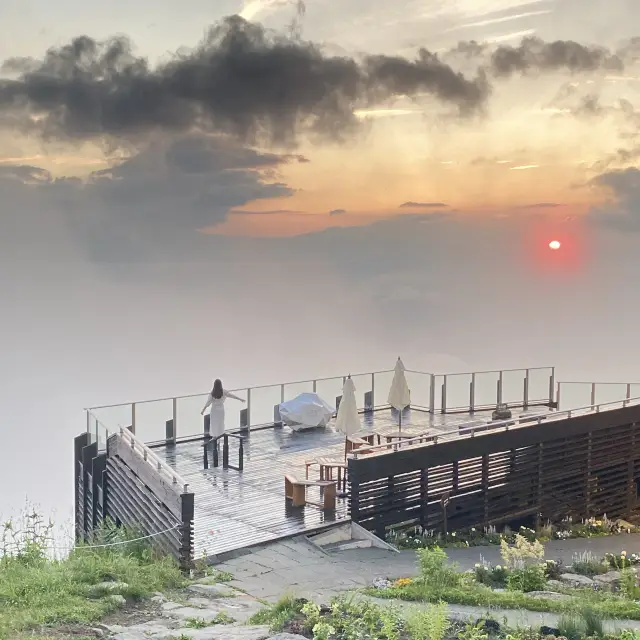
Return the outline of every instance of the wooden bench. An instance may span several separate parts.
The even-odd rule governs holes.
[[[299,479],[291,475],[285,475],[285,498],[291,500],[294,507],[300,507],[305,506],[308,502],[327,510],[335,510],[336,506],[336,481]],[[306,488],[309,486],[319,486],[322,490],[322,496],[323,500],[322,504],[318,504],[308,501],[306,497]]]

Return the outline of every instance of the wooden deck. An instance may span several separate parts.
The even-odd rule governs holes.
[[[188,484],[195,495],[195,557],[210,556],[300,533],[308,532],[347,518],[346,500],[339,498],[335,513],[328,513],[310,504],[302,508],[292,508],[284,498],[284,475],[290,473],[305,478],[305,461],[318,457],[338,458],[344,455],[344,436],[337,433],[330,424],[327,428],[295,433],[286,427],[257,430],[249,434],[245,440],[244,471],[224,470],[220,467],[204,470],[202,442],[180,443],[174,446],[156,448],[155,453],[173,467]],[[404,412],[401,431],[417,435],[426,431],[435,434],[472,418],[462,415],[433,415],[413,410]],[[398,431],[397,413],[385,410],[362,415],[363,430],[384,434]],[[237,441],[230,438],[230,463],[237,464]],[[308,488],[309,500],[319,501],[319,488]],[[310,469],[310,478],[317,479],[318,471],[317,467]],[[486,416],[476,412],[474,419]]]

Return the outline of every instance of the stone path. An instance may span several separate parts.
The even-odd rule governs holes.
[[[274,602],[285,593],[294,593],[300,597],[325,601],[338,592],[371,584],[376,577],[412,577],[418,574],[416,555],[414,551],[403,551],[396,553],[374,548],[361,548],[330,554],[319,549],[302,536],[244,552],[216,566],[218,570],[230,572],[234,577],[233,586],[258,598]],[[570,564],[575,553],[588,550],[599,558],[606,552],[618,552],[625,550],[629,553],[640,553],[640,534],[624,535],[550,542],[545,544],[545,555],[547,559],[562,560],[565,565]],[[494,564],[501,562],[499,545],[446,550],[450,561],[458,563],[462,570],[471,569],[482,558]]]
[[[324,603],[340,593],[371,585],[376,578],[414,576],[418,573],[415,551],[404,551],[397,553],[375,548],[360,548],[330,553],[319,548],[302,536],[253,549],[237,552],[214,568],[233,574],[233,580],[227,584],[213,584],[210,579],[200,580],[169,600],[159,593],[153,600],[158,610],[157,618],[139,625],[106,628],[112,640],[170,640],[186,638],[193,640],[303,640],[302,636],[270,633],[267,627],[245,625],[249,618],[267,602],[274,602],[288,594]],[[575,553],[588,550],[598,557],[608,551],[617,552],[640,553],[640,533],[624,536],[549,542],[545,547],[545,557],[569,564]],[[501,623],[504,618],[509,626],[556,626],[560,617],[556,614],[449,605],[450,617],[463,621],[490,616]],[[450,560],[458,563],[463,571],[470,568],[482,558],[495,564],[501,561],[498,546],[446,550]],[[361,594],[356,595],[385,606],[393,604],[403,612],[421,604],[374,598]],[[609,621],[608,630],[619,628],[640,628],[639,621]],[[225,624],[222,616],[233,617],[233,624]]]

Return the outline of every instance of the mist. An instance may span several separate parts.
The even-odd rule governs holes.
[[[24,245],[22,259],[2,260],[0,295],[3,302],[1,391],[3,446],[0,456],[0,482],[13,490],[1,492],[0,513],[18,510],[27,496],[44,510],[69,515],[72,504],[72,439],[85,428],[83,407],[205,392],[217,376],[230,388],[389,369],[400,354],[408,368],[439,373],[514,367],[557,366],[557,380],[640,381],[629,353],[637,334],[638,298],[633,293],[640,271],[634,248],[637,237],[585,222],[564,229],[565,258],[538,247],[540,221],[525,216],[505,220],[434,218],[403,216],[359,228],[333,229],[289,239],[228,239],[211,236],[211,260],[125,263],[97,263],[73,253],[71,243],[58,259],[39,258],[34,246]]]

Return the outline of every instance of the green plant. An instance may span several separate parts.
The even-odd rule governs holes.
[[[201,618],[188,618],[186,621],[185,626],[189,628],[193,628],[197,629],[209,627],[209,623],[205,619]]]
[[[477,582],[492,587],[502,587],[506,586],[509,573],[505,566],[499,565],[492,567],[486,564],[476,563],[474,570],[474,575]]]
[[[457,635],[460,640],[488,640],[488,633],[485,626],[481,621],[476,623],[467,623]]]
[[[573,556],[572,567],[576,573],[589,577],[605,573],[609,570],[609,566],[602,560],[597,559],[590,551],[582,551],[584,552],[574,554]]]
[[[314,640],[327,640],[331,637],[336,633],[336,629],[331,624],[324,622],[320,622],[315,624],[312,630]]]
[[[234,618],[224,611],[219,611],[213,619],[212,622],[215,625],[225,625],[232,624],[235,622]]]
[[[624,629],[620,631],[619,636],[618,635],[619,640],[640,640],[640,630],[632,629]]]
[[[586,607],[581,611],[581,616],[584,626],[586,636],[602,638],[604,635],[604,631],[603,616],[592,608],[590,607]]]
[[[623,596],[631,600],[636,600],[640,598],[640,587],[638,584],[638,579],[634,571],[629,568],[623,568],[620,573],[620,590]]]
[[[516,568],[520,568],[529,563],[542,560],[544,556],[544,549],[541,543],[536,540],[531,541],[520,534],[516,534],[513,546],[511,546],[504,540],[501,541],[501,555],[505,564],[509,569]]]
[[[448,560],[446,553],[440,548],[436,546],[430,549],[419,549],[417,552],[420,571],[420,579],[428,582],[435,587],[452,587],[457,586],[461,583],[462,577],[454,565],[447,565]]]
[[[301,613],[306,601],[294,597],[290,595],[286,595],[273,605],[268,606],[256,612],[249,620],[249,624],[258,625],[268,625],[272,631],[280,631],[285,627],[287,623],[295,618]]]
[[[512,569],[509,573],[507,579],[507,587],[511,590],[526,592],[537,591],[543,590],[546,584],[545,568],[545,564],[532,564]]]
[[[406,622],[409,633],[412,640],[442,640],[450,626],[447,611],[447,605],[443,602],[439,602],[428,606],[422,609],[414,609],[407,615]]]
[[[558,623],[557,627],[561,635],[567,638],[567,640],[582,640],[585,632],[583,621],[575,614],[568,614],[561,617]]]

